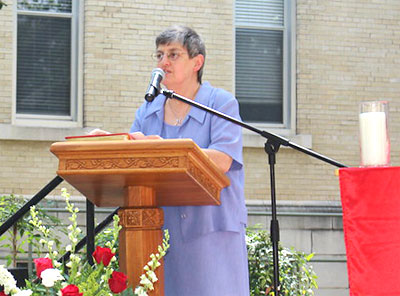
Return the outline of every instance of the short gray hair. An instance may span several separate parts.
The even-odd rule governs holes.
[[[175,25],[169,28],[164,31],[158,35],[155,42],[157,49],[159,45],[166,45],[171,43],[176,42],[180,43],[188,52],[189,57],[192,58],[202,53],[205,59],[206,53],[205,46],[200,36],[192,29],[188,27],[180,26]],[[198,82],[201,83],[202,79],[204,63],[198,72]]]

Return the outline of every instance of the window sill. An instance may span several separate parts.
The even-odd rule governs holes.
[[[312,147],[312,135],[302,134],[296,134],[292,133],[288,130],[278,129],[265,129],[265,131],[281,136],[286,139],[293,143],[297,144],[306,148],[311,149]],[[246,148],[263,148],[266,141],[266,139],[260,135],[254,132],[243,129],[243,146]],[[286,148],[284,145],[282,148]]]
[[[56,128],[42,127],[20,126],[8,124],[0,124],[0,140],[17,140],[40,141],[62,141],[67,136],[74,136],[83,135],[94,128],[93,127],[77,128]],[[251,131],[243,130],[243,143],[244,147],[255,148],[263,148],[265,143],[266,139],[259,135]],[[289,134],[283,135],[279,132],[270,130],[269,132],[281,135],[290,141],[297,144],[310,149],[312,148],[312,136],[303,134],[291,135]]]
[[[59,128],[39,127],[23,126],[19,126],[8,124],[0,124],[0,140],[15,140],[38,141],[63,141],[66,136],[74,136],[83,135],[87,132],[93,129],[92,127],[80,128]]]

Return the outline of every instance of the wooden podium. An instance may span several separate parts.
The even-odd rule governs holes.
[[[84,141],[58,142],[51,145],[50,151],[58,157],[59,161],[58,174],[98,207],[121,207],[118,213],[122,227],[119,240],[119,260],[121,271],[127,274],[130,284],[135,288],[139,283],[143,268],[150,259],[150,254],[158,252],[157,248],[162,242],[163,210],[158,206],[209,205],[220,205],[220,190],[229,185],[229,180],[197,145],[191,139],[167,140],[132,140],[110,141]],[[156,271],[158,279],[155,290],[151,295],[164,295],[164,279],[163,264]]]

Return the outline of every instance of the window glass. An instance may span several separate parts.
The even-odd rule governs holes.
[[[241,115],[244,121],[282,123],[283,119],[282,100],[282,32],[257,29],[245,29],[240,28],[236,30],[236,96],[240,105]]]
[[[17,113],[39,114],[70,115],[70,91],[71,87],[70,82],[71,70],[70,72],[71,58],[71,19],[67,18],[48,17],[29,15],[20,15],[18,18],[18,35],[17,48],[18,52],[17,65]]]
[[[72,43],[72,0],[17,0],[17,56],[16,113],[21,116],[31,115],[62,116],[72,117],[71,99],[76,95],[71,93],[72,85],[77,79],[71,76],[71,68],[74,63],[72,57]]]
[[[71,13],[72,9],[72,0],[18,0],[17,5],[17,9],[21,11],[23,10],[28,11],[37,11],[56,12]]]
[[[287,126],[289,122],[285,122],[290,110],[284,110],[285,106],[290,106],[289,98],[285,98],[285,84],[285,74],[290,73],[289,69],[285,69],[285,65],[291,65],[284,60],[287,55],[284,51],[287,34],[285,34],[285,0],[272,0],[268,1],[252,0],[236,0],[235,7],[236,47],[235,56],[236,67],[235,72],[236,88],[235,93],[240,105],[242,119],[248,122],[276,124]]]

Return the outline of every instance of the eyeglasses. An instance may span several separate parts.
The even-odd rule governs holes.
[[[173,62],[177,60],[181,56],[184,54],[188,54],[186,52],[182,51],[171,51],[173,52],[166,53],[160,52],[156,52],[152,54],[152,58],[157,62],[161,62],[165,55],[167,56],[168,60],[172,61]]]

